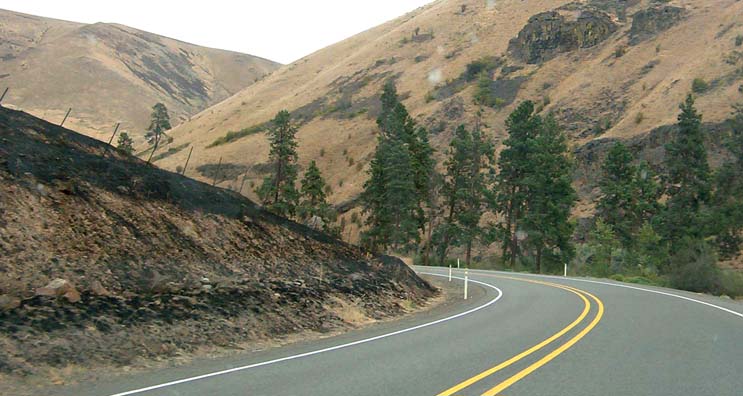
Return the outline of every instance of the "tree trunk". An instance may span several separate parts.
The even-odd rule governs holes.
[[[542,249],[541,247],[537,249],[536,256],[536,272],[539,274],[541,274],[541,263],[542,253]]]
[[[473,242],[470,239],[467,244],[465,261],[466,265],[465,269],[466,268],[470,268],[471,257],[471,253],[472,247]]]

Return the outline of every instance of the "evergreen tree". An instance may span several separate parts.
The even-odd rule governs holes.
[[[132,138],[128,134],[127,132],[123,132],[118,136],[118,141],[117,148],[127,154],[132,155],[134,151],[133,142]]]
[[[363,235],[364,243],[374,251],[391,247],[409,247],[410,242],[418,240],[416,206],[417,199],[410,156],[404,144],[395,139],[380,138],[376,151],[369,170],[370,178],[365,184],[362,199],[364,210],[368,215],[366,221],[368,228]]]
[[[150,145],[154,145],[147,162],[150,163],[150,162],[162,139],[166,135],[166,131],[171,129],[170,119],[167,108],[164,104],[158,103],[153,106],[151,116],[151,123],[146,132],[145,137]]]
[[[599,183],[601,194],[597,206],[598,215],[604,223],[610,225],[625,247],[629,247],[632,243],[634,235],[642,225],[646,221],[657,212],[657,202],[660,191],[648,166],[644,163],[638,166],[632,164],[634,159],[628,148],[618,141],[610,150],[602,167],[602,174]]]
[[[287,217],[294,217],[299,197],[299,193],[296,188],[297,168],[297,146],[296,137],[297,129],[291,122],[291,117],[289,111],[281,110],[272,121],[272,126],[269,131],[270,150],[269,157],[274,167],[273,174],[265,178],[261,186],[256,191],[264,206],[274,213]]]
[[[535,258],[536,272],[541,272],[543,262],[545,258],[553,262],[561,261],[566,262],[572,258],[574,251],[571,241],[574,226],[570,219],[571,211],[577,199],[577,195],[572,186],[572,177],[573,165],[568,155],[568,148],[565,136],[552,116],[547,116],[533,141],[533,151],[528,157],[531,166],[527,171],[524,181],[527,191],[525,204],[526,210],[521,227],[526,234],[526,244]]]
[[[730,124],[731,132],[726,142],[726,147],[732,155],[732,161],[722,166],[715,178],[716,189],[714,197],[714,209],[711,227],[720,256],[727,259],[735,257],[739,255],[742,243],[741,236],[743,229],[743,106],[734,106],[734,116]]]
[[[420,240],[419,229],[425,232],[425,207],[431,203],[429,195],[431,178],[434,170],[432,155],[433,151],[428,140],[428,135],[426,129],[418,128],[405,107],[399,100],[394,83],[390,81],[385,84],[381,97],[382,107],[377,123],[380,131],[379,142],[369,172],[370,178],[365,184],[362,199],[367,217],[367,229],[362,235],[365,242],[374,250],[390,247],[409,247]]]
[[[506,126],[509,136],[504,142],[505,147],[501,152],[498,160],[499,172],[496,178],[496,186],[493,203],[495,212],[502,216],[503,221],[495,226],[495,234],[501,243],[504,259],[508,260],[511,268],[514,268],[516,261],[521,255],[519,239],[523,239],[523,232],[517,228],[526,212],[528,189],[526,178],[536,164],[532,163],[530,158],[533,148],[535,135],[542,126],[542,119],[534,113],[534,104],[530,101],[524,101],[510,115],[506,121]]]
[[[680,107],[681,112],[678,118],[678,135],[670,144],[666,145],[666,153],[665,164],[667,171],[665,181],[668,198],[666,205],[666,209],[661,217],[661,225],[659,231],[675,252],[681,246],[677,245],[685,238],[700,239],[704,237],[704,226],[701,210],[710,201],[710,169],[708,163],[701,126],[702,116],[695,110],[693,97],[690,93]]]
[[[474,243],[484,235],[479,223],[484,213],[490,178],[488,171],[492,171],[494,160],[494,144],[490,139],[486,138],[477,130],[471,132],[466,129],[464,125],[459,125],[451,142],[446,163],[446,172],[443,190],[445,202],[446,218],[437,231],[438,251],[440,263],[445,259],[448,249],[452,245],[463,245],[465,249],[465,261],[468,267],[471,262],[471,252]]]
[[[301,198],[298,210],[298,217],[302,220],[309,220],[316,216],[323,220],[326,230],[332,220],[334,222],[334,214],[330,206],[327,202],[325,190],[326,184],[318,167],[314,159],[310,164],[301,182]]]

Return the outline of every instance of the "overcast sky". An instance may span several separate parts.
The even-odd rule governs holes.
[[[0,8],[48,17],[87,23],[102,22],[114,22],[200,45],[253,54],[283,63],[289,63],[324,47],[413,10],[432,0],[225,0],[175,1],[149,0],[0,0]]]

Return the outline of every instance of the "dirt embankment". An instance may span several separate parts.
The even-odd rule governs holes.
[[[351,326],[363,318],[382,319],[402,313],[409,304],[422,304],[436,292],[399,260],[384,257],[370,258],[356,248],[269,213],[237,194],[148,166],[139,160],[111,150],[104,158],[105,144],[18,112],[0,108],[0,348],[0,375],[33,375],[51,367],[129,364],[136,359],[174,356],[206,346],[226,346],[306,331],[327,332]]]

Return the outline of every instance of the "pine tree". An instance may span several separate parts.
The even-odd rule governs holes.
[[[523,230],[526,234],[526,245],[535,257],[536,271],[541,273],[543,260],[548,258],[552,262],[567,262],[572,258],[574,251],[571,241],[575,225],[570,221],[571,211],[577,199],[577,195],[572,186],[573,165],[568,155],[568,148],[565,136],[552,116],[547,116],[533,141],[533,151],[528,157],[531,166],[527,171],[524,180],[527,191],[525,203],[526,211],[522,221]]]
[[[331,221],[334,221],[334,214],[330,206],[327,202],[325,190],[327,186],[314,159],[310,164],[301,182],[301,194],[299,206],[297,211],[299,219],[307,221],[316,216],[320,218],[325,225],[325,229],[327,229]]]
[[[738,256],[743,242],[741,235],[743,228],[743,105],[734,106],[734,116],[730,124],[731,133],[726,140],[726,147],[732,155],[732,161],[722,166],[715,178],[714,209],[712,219],[712,230],[720,257],[728,259]]]
[[[385,84],[381,97],[382,109],[377,120],[380,133],[376,150],[369,172],[370,178],[365,184],[362,199],[367,217],[367,229],[362,236],[365,242],[374,250],[390,247],[407,248],[420,240],[419,229],[425,232],[425,206],[430,203],[429,191],[430,187],[429,180],[433,174],[434,166],[432,155],[433,151],[428,140],[428,135],[426,129],[418,128],[405,107],[399,100],[394,83],[390,81]]]
[[[132,138],[128,134],[127,132],[122,132],[119,136],[118,141],[117,148],[127,154],[132,155],[134,151],[133,142]]]
[[[598,216],[613,229],[624,246],[628,247],[632,245],[633,237],[642,225],[646,221],[657,212],[659,193],[659,188],[647,164],[633,165],[634,158],[627,147],[618,141],[612,146],[602,166],[602,173],[599,183],[601,195],[597,204]]]
[[[375,251],[389,247],[407,247],[413,241],[417,241],[418,237],[416,212],[417,208],[416,204],[417,200],[410,157],[406,148],[400,141],[381,137],[369,170],[370,177],[365,184],[362,199],[364,207],[364,212],[368,214],[366,221],[368,228],[363,234],[363,238],[366,244],[371,250]]]
[[[299,197],[299,193],[296,188],[297,168],[297,146],[296,137],[297,129],[291,122],[291,117],[289,111],[281,110],[272,121],[272,126],[269,131],[270,150],[269,157],[274,167],[273,174],[265,178],[262,185],[256,191],[264,206],[274,213],[287,217],[293,217],[296,213],[296,208]]]
[[[523,233],[518,227],[526,212],[528,188],[525,182],[526,178],[533,168],[530,157],[533,151],[534,138],[542,126],[542,119],[534,113],[534,104],[530,101],[524,101],[510,115],[506,121],[506,126],[509,136],[504,142],[505,148],[501,151],[498,161],[499,172],[496,178],[496,185],[493,204],[494,211],[502,217],[503,221],[495,226],[494,234],[500,240],[504,259],[509,261],[511,269],[515,267],[516,260],[521,256],[520,241],[523,237]]]
[[[491,140],[483,136],[479,130],[468,131],[464,125],[460,125],[456,130],[448,151],[448,157],[445,163],[446,173],[442,191],[444,196],[445,202],[446,217],[437,230],[438,253],[439,259],[442,264],[450,246],[457,246],[461,245],[465,247],[465,262],[468,267],[471,262],[471,252],[474,243],[483,236],[484,232],[479,223],[486,207],[489,184],[494,163],[494,145]]]
[[[151,116],[151,123],[146,132],[145,137],[149,144],[153,145],[153,148],[147,162],[149,164],[162,139],[166,135],[166,131],[171,129],[170,119],[167,108],[164,104],[158,103],[153,106]]]
[[[661,218],[661,225],[659,231],[666,241],[670,243],[673,250],[677,250],[681,241],[686,238],[697,239],[704,237],[704,227],[701,210],[709,202],[711,193],[710,182],[710,173],[701,125],[702,116],[695,110],[693,97],[690,93],[680,107],[681,112],[678,118],[678,135],[666,148],[665,166],[667,170],[665,181],[668,198],[665,210]]]

